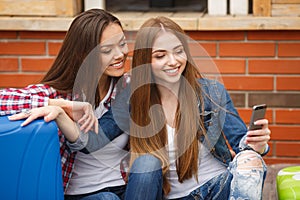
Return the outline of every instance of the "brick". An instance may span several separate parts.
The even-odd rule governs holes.
[[[17,32],[15,31],[0,31],[0,38],[5,39],[16,39],[17,37]]]
[[[244,31],[188,31],[187,33],[189,37],[190,37],[194,40],[205,40],[203,41],[212,40],[243,40],[245,39],[245,35]]]
[[[276,124],[300,124],[300,110],[298,109],[290,109],[286,110],[282,109],[277,109],[279,110],[275,110],[276,114]]]
[[[6,88],[10,87],[21,88],[26,86],[30,84],[34,84],[39,83],[43,76],[43,74],[0,74],[0,88]]]
[[[43,31],[21,31],[19,34],[20,38],[23,39],[59,39],[63,40],[65,36],[66,32],[64,31],[55,31],[51,32]]]
[[[300,43],[292,42],[294,43],[279,43],[278,46],[278,56],[281,57],[300,57]]]
[[[18,71],[18,59],[16,58],[0,58],[0,72],[16,71]]]
[[[252,110],[251,108],[242,108],[238,109],[238,111],[240,116],[247,125],[249,124],[251,116]],[[272,110],[268,108],[266,112],[265,118],[269,121],[269,123],[270,125],[273,121],[273,117]]]
[[[24,42],[20,41],[22,42],[0,42],[0,54],[5,55],[45,55],[45,43],[43,42]]]
[[[280,156],[293,157],[299,157],[300,153],[300,140],[297,144],[297,142],[277,142],[276,145],[276,156]]]
[[[125,36],[127,41],[134,41],[135,40],[137,31],[124,31]]]
[[[234,43],[228,42],[230,43],[220,43],[219,46],[219,56],[226,57],[224,56],[237,57],[246,57],[244,56],[250,57],[254,57],[252,56],[259,57],[264,57],[268,56],[271,57],[275,56],[275,44],[270,42],[271,43]]]
[[[296,74],[300,74],[300,61],[298,60],[290,60],[292,59],[286,60],[273,60],[267,59],[257,60],[253,60],[249,59],[248,64],[249,67],[248,68],[250,74]]]
[[[266,157],[269,156],[273,156],[274,155],[273,151],[274,153],[273,142],[268,142],[269,147],[270,149],[266,156]]]
[[[128,60],[125,61],[125,72],[129,72],[131,68],[132,58],[130,57],[126,59]]]
[[[189,43],[190,51],[192,56],[203,56],[216,56],[216,44],[214,43],[196,43],[192,42],[194,43]]]
[[[56,56],[58,53],[61,47],[62,43],[63,42],[48,42],[48,54],[52,56]]]
[[[275,31],[269,31],[263,30],[265,31],[248,31],[247,35],[247,39],[250,40],[280,40],[278,41],[285,40],[300,40],[300,31],[296,30],[291,30],[287,31],[283,30]]]
[[[270,107],[290,108],[299,108],[300,106],[300,94],[295,93],[250,93],[248,96],[248,101],[250,105],[258,104],[259,102],[263,102],[267,104],[269,108]]]
[[[237,107],[244,107],[245,105],[245,94],[239,93],[230,93],[231,98],[236,108]]]
[[[246,76],[248,77],[242,76],[224,76],[222,77],[224,84],[228,90],[247,90],[264,91],[273,90],[273,77],[269,76],[263,76],[259,77],[253,76]]]
[[[296,126],[278,125],[272,125],[270,126],[271,134],[271,140],[280,141],[299,141],[300,143],[300,126]]]
[[[54,58],[22,58],[21,61],[22,71],[27,72],[44,72],[48,71],[52,64],[53,64]]]
[[[300,158],[283,157],[264,157],[264,162],[265,160],[266,164],[270,165],[271,164],[284,164],[282,163],[293,164],[291,163],[299,164],[300,162]]]
[[[232,59],[228,60],[224,59],[219,59],[201,58],[194,58],[194,60],[196,64],[198,67],[198,71],[203,74],[244,74],[245,72],[245,60],[241,59]]]
[[[288,91],[299,91],[300,89],[300,76],[296,77],[290,77],[292,76],[287,77],[279,76],[276,79],[276,89],[279,91],[283,90]]]

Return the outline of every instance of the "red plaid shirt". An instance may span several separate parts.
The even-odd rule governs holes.
[[[53,88],[47,85],[41,84],[31,85],[22,89],[11,88],[0,90],[0,115],[5,115],[18,113],[24,110],[31,109],[36,107],[40,107],[48,105],[49,98],[53,99],[62,98],[66,99],[71,100],[71,94],[67,95],[63,95],[58,92]],[[58,132],[60,143],[60,153],[61,157],[62,171],[64,190],[67,188],[74,166],[74,161],[76,152],[71,152],[65,141],[66,141],[64,136],[59,129]]]
[[[65,95],[60,93],[53,88],[47,85],[43,84],[37,84],[35,85],[30,85],[22,89],[10,88],[0,90],[0,115],[6,115],[18,113],[26,110],[38,107],[47,106],[49,99],[56,99],[61,98],[69,100],[72,100],[72,94]],[[74,163],[76,152],[71,152],[70,148],[67,146],[65,137],[59,129],[58,132],[60,143],[60,151],[62,168],[62,172],[64,191],[67,189],[72,173],[74,167]],[[104,104],[106,108],[110,107],[111,103],[115,97],[117,90],[115,86],[115,79],[114,82],[114,88],[109,97]],[[125,73],[122,83],[121,87],[125,88],[130,81],[130,75]]]

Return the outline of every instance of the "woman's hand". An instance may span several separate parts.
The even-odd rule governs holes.
[[[32,122],[33,121],[38,118],[43,117],[46,122],[48,122],[54,120],[61,114],[64,112],[63,109],[57,106],[48,106],[44,107],[34,108],[25,112],[23,112],[9,116],[9,120],[17,120],[26,119],[21,125],[21,126],[25,126]]]
[[[65,104],[61,106],[64,111],[68,114],[70,118],[79,123],[80,127],[80,130],[85,130],[83,131],[87,132],[90,130],[94,130],[97,134],[98,132],[98,120],[94,114],[94,112],[93,108],[90,103],[84,102],[72,101],[64,100],[66,101]]]
[[[270,136],[271,132],[269,128],[268,127],[268,121],[267,119],[263,119],[261,120],[257,120],[255,123],[255,125],[262,125],[262,129],[249,131],[247,132],[247,136],[245,141],[246,143],[247,144],[257,152],[262,153],[260,154],[264,153],[266,147],[269,140],[270,140]]]
[[[80,130],[85,130],[83,131],[87,132],[90,130],[94,130],[97,134],[98,132],[98,120],[94,114],[94,111],[92,105],[86,102],[72,101],[61,99],[49,99],[49,105],[53,105],[60,106],[68,115],[73,121],[77,122],[80,126]]]

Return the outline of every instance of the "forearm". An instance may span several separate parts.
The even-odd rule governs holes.
[[[76,123],[72,120],[70,118],[62,109],[61,112],[57,118],[55,120],[59,128],[63,133],[69,142],[74,142],[78,139],[80,132],[80,130]]]
[[[69,102],[63,99],[48,99],[48,105],[54,106],[58,106],[62,108],[68,105],[67,102]]]

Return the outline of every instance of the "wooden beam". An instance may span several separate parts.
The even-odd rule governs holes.
[[[74,16],[80,12],[82,11],[82,1],[80,0],[0,0],[0,15],[5,16],[43,16],[50,17],[61,16],[70,17]]]
[[[299,17],[300,15],[300,4],[272,4],[272,16],[276,17],[279,16],[288,16]]]
[[[82,0],[55,0],[56,10],[56,15],[59,16],[74,16],[76,15],[83,10]]]
[[[272,4],[300,4],[300,0],[272,0]]]
[[[253,15],[256,16],[271,16],[271,0],[253,0]]]
[[[14,0],[12,1],[0,0],[0,14],[2,15],[15,16],[43,16],[55,16],[56,12],[55,3],[55,1],[51,0],[46,1],[30,0],[25,0],[27,1],[21,0]]]

